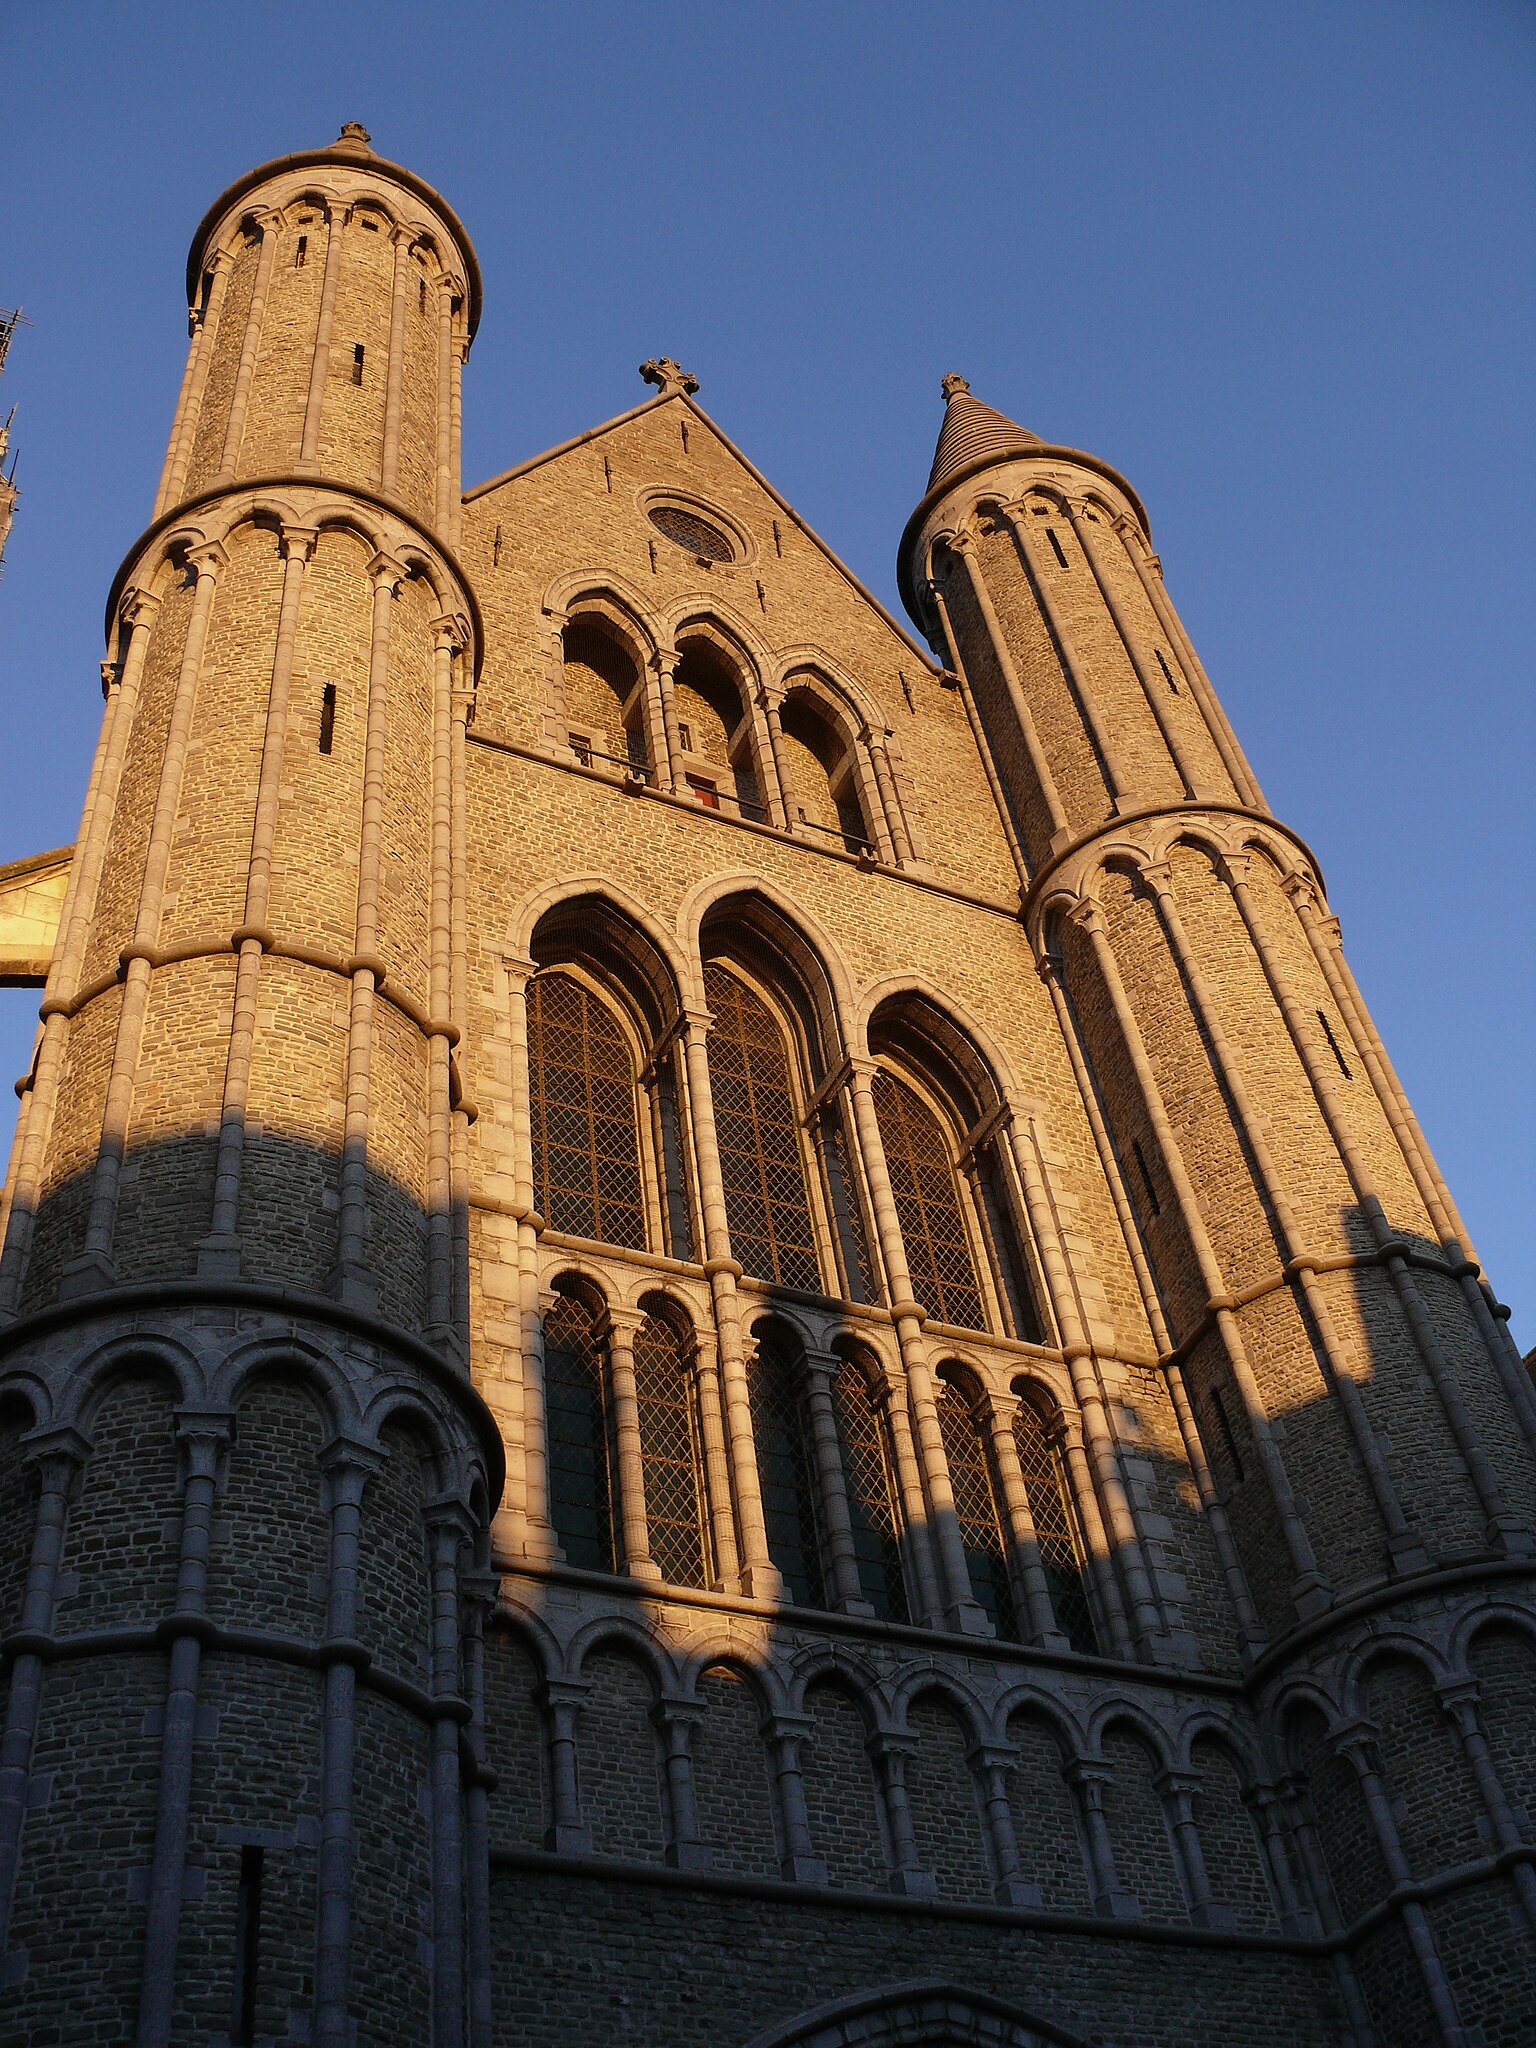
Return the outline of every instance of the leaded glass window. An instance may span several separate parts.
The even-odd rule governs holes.
[[[750,1406],[770,1560],[783,1576],[787,1597],[795,1604],[819,1608],[825,1605],[816,1502],[815,1470],[800,1357],[792,1339],[771,1328],[761,1335],[749,1375]]]
[[[701,1589],[707,1582],[699,1451],[693,1394],[682,1339],[673,1326],[661,1317],[647,1316],[634,1339],[633,1354],[650,1554],[667,1582]]]
[[[706,999],[714,1021],[708,1040],[708,1060],[718,1150],[733,1254],[750,1276],[819,1294],[822,1280],[808,1197],[801,1138],[784,1034],[768,1006],[725,968],[710,963],[704,973]]]
[[[584,985],[565,973],[536,975],[528,991],[529,1062],[535,1201],[549,1226],[558,1231],[627,1248],[646,1248],[633,1060],[617,1018]]]
[[[940,1381],[937,1403],[941,1435],[972,1592],[999,1636],[1020,1641],[1015,1600],[992,1472],[983,1433],[984,1425],[960,1386]]]
[[[567,1562],[584,1568],[611,1572],[615,1568],[610,1482],[603,1390],[603,1354],[596,1316],[580,1299],[562,1295],[544,1317],[544,1359],[546,1438],[551,1520]]]
[[[956,1327],[985,1329],[986,1321],[950,1152],[939,1120],[912,1088],[881,1067],[873,1081],[874,1104],[915,1298],[939,1321]]]
[[[1075,1649],[1091,1654],[1098,1651],[1097,1635],[1085,1587],[1070,1498],[1066,1488],[1060,1451],[1051,1441],[1046,1421],[1036,1406],[1027,1398],[1020,1400],[1012,1425],[1040,1554],[1057,1623]]]
[[[902,1567],[895,1485],[882,1422],[863,1371],[852,1361],[844,1360],[833,1382],[833,1398],[844,1459],[849,1514],[861,1593],[881,1619],[904,1622],[909,1618]]]

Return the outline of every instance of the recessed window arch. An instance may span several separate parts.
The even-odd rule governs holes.
[[[633,645],[601,611],[586,609],[569,618],[562,635],[563,676],[568,743],[582,761],[618,768],[650,769],[650,750],[647,740],[647,682],[645,669]]]
[[[878,1368],[862,1352],[844,1356],[831,1385],[845,1476],[851,1534],[861,1594],[880,1619],[905,1623],[910,1617],[903,1565],[902,1518],[896,1468],[883,1404],[876,1396]]]
[[[694,1340],[678,1308],[661,1297],[649,1296],[640,1305],[646,1312],[632,1343],[647,1529],[651,1557],[668,1583],[703,1589],[711,1579],[701,1434],[691,1362]]]
[[[983,1329],[988,1327],[968,1228],[961,1205],[956,1163],[940,1115],[911,1081],[882,1065],[873,1079],[873,1099],[910,1277],[916,1298],[938,1321],[957,1327]]]
[[[1066,1457],[1063,1419],[1050,1392],[1031,1381],[1017,1381],[1013,1390],[1019,1398],[1011,1426],[1055,1621],[1073,1648],[1088,1654],[1098,1653],[1099,1641],[1084,1568],[1085,1549]]]
[[[784,744],[785,802],[792,827],[807,831],[825,844],[839,844],[848,852],[874,851],[875,841],[860,785],[862,765],[856,740],[850,739],[816,687],[792,683],[780,706],[779,721]]]
[[[776,1320],[757,1325],[755,1348],[748,1371],[749,1400],[769,1558],[783,1578],[787,1598],[794,1604],[819,1608],[826,1606],[821,1519],[802,1347],[794,1332]]]
[[[672,690],[680,755],[678,781],[683,790],[691,790],[701,803],[761,822],[767,815],[762,799],[763,781],[751,708],[749,666],[722,631],[696,619],[678,633],[678,661],[673,675]]]
[[[546,1454],[551,1522],[566,1561],[584,1569],[613,1572],[616,1556],[612,1515],[612,1493],[605,1396],[606,1364],[603,1305],[578,1283],[556,1282],[555,1298],[543,1319]]]
[[[1022,1641],[1011,1567],[1009,1520],[995,1468],[981,1391],[961,1368],[941,1366],[936,1389],[940,1431],[972,1593],[1000,1638]]]

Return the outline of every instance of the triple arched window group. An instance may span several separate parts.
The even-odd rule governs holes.
[[[828,848],[905,866],[914,860],[913,836],[884,729],[861,714],[830,678],[814,668],[795,669],[769,690],[757,679],[747,654],[722,628],[702,619],[680,632],[678,650],[647,655],[629,623],[603,609],[579,611],[563,628],[557,702],[550,708],[555,737],[584,765],[628,775],[717,812],[772,826]]]

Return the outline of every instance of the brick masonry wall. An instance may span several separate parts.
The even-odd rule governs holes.
[[[758,1729],[762,1711],[755,1688],[732,1669],[722,1667],[705,1674],[697,1688],[708,1712],[693,1734],[693,1753],[701,1835],[711,1849],[714,1870],[749,1877],[778,1877],[780,1868],[766,1748]]]

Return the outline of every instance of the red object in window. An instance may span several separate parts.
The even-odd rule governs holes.
[[[719,809],[719,795],[716,785],[700,777],[690,775],[686,778],[688,786],[695,794],[702,805],[714,809]]]

